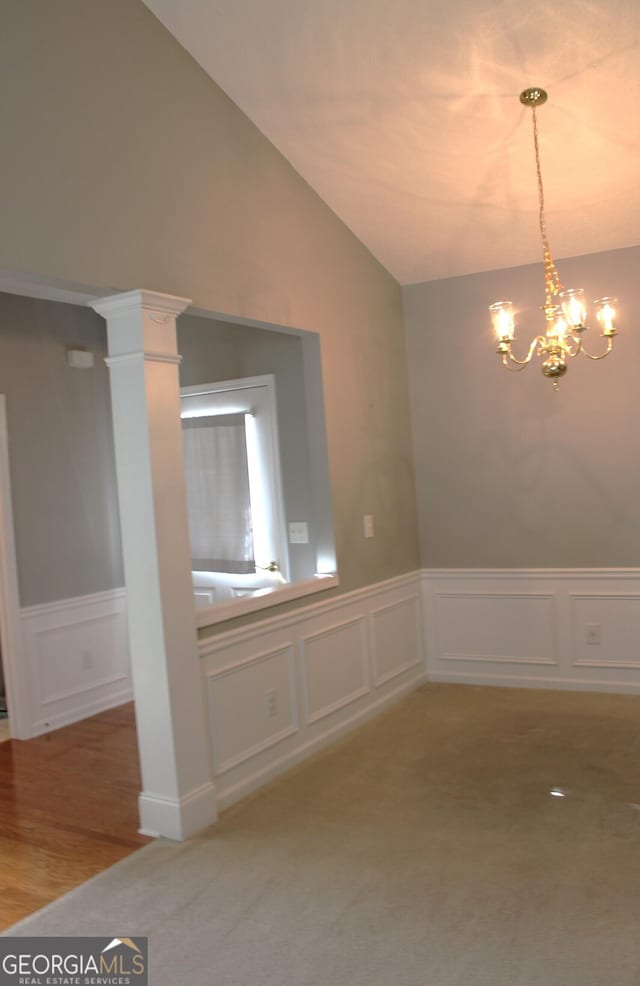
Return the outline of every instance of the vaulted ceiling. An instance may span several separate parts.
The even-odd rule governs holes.
[[[640,244],[640,4],[634,0],[546,0],[525,3],[512,0],[145,0],[148,7],[393,275],[403,284],[539,261],[537,193],[530,110],[519,103],[519,92],[529,85],[543,86],[550,95],[538,118],[549,237],[556,258]]]

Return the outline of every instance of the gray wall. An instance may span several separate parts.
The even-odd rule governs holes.
[[[400,289],[394,280],[138,0],[22,0],[6,5],[0,37],[3,154],[1,266],[107,289],[144,287],[190,297],[200,309],[316,331],[321,335],[329,453],[341,590],[363,585],[416,568],[417,560],[415,496]],[[362,514],[375,514],[376,538],[362,538]]]
[[[242,341],[250,327],[240,326],[231,323],[184,314],[177,319],[177,336],[178,350],[181,356],[180,371],[180,383],[181,387],[239,378],[244,375]]]
[[[495,300],[511,300],[520,310],[517,355],[523,355],[531,337],[543,331],[544,284],[541,264],[410,286],[404,292],[420,528],[421,563],[430,567],[523,567],[640,566],[640,419],[637,394],[640,377],[640,247],[558,261],[558,269],[565,286],[584,287],[589,301],[608,294],[619,297],[619,333],[613,354],[598,364],[579,357],[573,360],[557,394],[535,364],[518,374],[510,374],[500,365],[486,307]],[[596,353],[604,345],[595,328],[586,332],[584,344]]]
[[[106,342],[104,321],[89,309],[0,293],[0,393],[6,395],[13,505],[20,602],[24,606],[106,590],[123,584],[107,370],[104,361]],[[65,358],[69,347],[86,348],[96,355],[93,369],[70,369]]]

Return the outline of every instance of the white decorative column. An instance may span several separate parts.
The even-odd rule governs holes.
[[[128,608],[129,636],[143,789],[139,799],[141,830],[181,841],[216,821],[215,791],[212,783],[206,715],[197,648],[180,416],[179,357],[177,352],[176,317],[189,305],[189,300],[140,289],[98,300],[90,305],[107,320],[107,330],[119,506]]]

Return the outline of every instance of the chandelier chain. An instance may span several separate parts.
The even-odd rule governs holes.
[[[540,161],[538,134],[536,110],[536,106],[532,104],[533,124],[533,131],[536,167],[539,204],[539,227],[543,248],[544,269],[546,290],[545,301],[546,306],[553,306],[553,296],[558,294],[563,288],[551,253],[547,235],[544,202],[544,193]]]

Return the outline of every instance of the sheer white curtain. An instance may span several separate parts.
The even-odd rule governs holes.
[[[244,414],[226,414],[182,419],[187,495],[193,570],[232,573],[252,573],[255,567]]]

